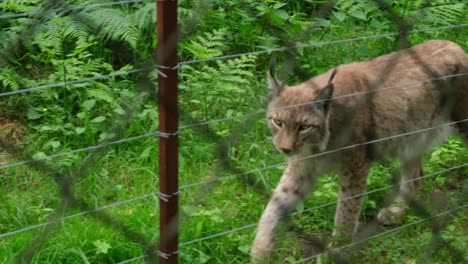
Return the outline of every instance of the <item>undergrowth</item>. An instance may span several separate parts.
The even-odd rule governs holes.
[[[339,1],[327,14],[320,14],[327,1],[189,1],[179,1],[181,26],[179,61],[205,60],[197,63],[183,65],[179,68],[181,124],[179,159],[180,186],[180,263],[247,263],[256,223],[284,168],[284,158],[275,151],[265,120],[266,96],[265,73],[272,55],[277,56],[284,67],[282,78],[290,84],[320,73],[334,66],[360,60],[368,60],[398,48],[396,35],[358,41],[326,44],[335,41],[398,32],[398,27],[393,18],[406,19],[414,30],[467,23],[467,5],[462,1]],[[57,87],[1,98],[0,109],[7,109],[9,119],[15,119],[27,132],[20,147],[36,159],[102,143],[112,138],[108,130],[132,109],[127,105],[138,107],[121,138],[147,135],[133,141],[111,146],[83,177],[75,179],[73,191],[93,208],[111,204],[158,191],[158,143],[155,137],[148,134],[158,130],[157,104],[151,100],[152,90],[141,93],[138,84],[140,73]],[[96,8],[83,13],[82,19],[58,15],[46,21],[23,44],[13,58],[0,69],[0,92],[9,92],[31,87],[129,71],[141,67],[142,62],[152,57],[156,42],[154,38],[154,2]],[[20,253],[30,248],[35,239],[43,237],[45,228],[41,227],[5,237],[1,234],[53,220],[62,199],[60,187],[53,179],[24,164],[0,169],[0,263],[13,263]],[[372,239],[349,258],[350,263],[415,263],[421,259],[431,263],[462,263],[467,257],[464,248],[467,243],[467,210],[461,209],[452,214]],[[144,254],[142,247],[114,225],[105,224],[91,213],[55,223],[32,259],[32,263],[116,263]],[[328,241],[333,225],[334,205],[307,210],[337,200],[336,175],[327,175],[320,179],[317,188],[296,210],[278,248],[277,256],[284,263],[294,263],[317,252],[307,244],[306,236]],[[432,215],[466,202],[466,167],[427,178],[419,199]],[[155,194],[124,205],[107,208],[104,212],[152,241],[158,241],[159,198]],[[466,148],[458,138],[451,138],[447,143],[425,157],[426,174],[466,163],[468,159]],[[467,48],[468,34],[466,27],[413,33],[408,38],[413,45],[435,38],[450,39]],[[0,20],[0,54],[34,17]],[[392,190],[370,194],[365,200],[361,220],[365,226],[371,224]],[[374,164],[368,183],[368,191],[390,185],[390,174],[399,167],[397,163]],[[87,158],[88,152],[80,152],[45,161],[63,173],[74,172]],[[41,5],[39,0],[6,1],[0,3],[2,14],[33,12]],[[288,51],[255,54],[213,61],[209,59],[225,55],[272,49],[292,45],[308,46]],[[21,161],[21,157],[3,154],[6,150],[0,150],[0,166]],[[409,213],[402,224],[409,224],[425,218],[415,211]],[[251,225],[240,230],[201,241],[197,239],[241,227]],[[77,0],[69,3],[76,5],[108,2]],[[287,66],[286,56],[294,56],[296,69]],[[311,262],[322,263],[332,261],[324,254]],[[66,208],[65,216],[81,212],[76,208]],[[439,233],[434,233],[434,222],[441,227]],[[238,175],[213,182],[216,177]],[[189,186],[200,181],[207,184]],[[271,169],[257,170],[275,164]],[[380,11],[386,4],[387,12]]]

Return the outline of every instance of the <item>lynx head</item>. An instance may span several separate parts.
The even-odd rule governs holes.
[[[305,147],[314,152],[318,150],[322,151],[326,148],[329,137],[329,127],[328,123],[331,98],[333,94],[334,86],[332,81],[336,73],[336,68],[332,73],[328,83],[319,86],[313,79],[296,86],[288,86],[274,78],[271,69],[267,74],[269,92],[269,103],[267,115],[268,121],[268,125],[274,135],[274,143],[277,149],[284,154],[291,155],[298,153]]]

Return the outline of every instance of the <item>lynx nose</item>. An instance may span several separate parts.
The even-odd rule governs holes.
[[[292,149],[284,148],[280,148],[280,151],[285,154],[288,154],[292,152]]]

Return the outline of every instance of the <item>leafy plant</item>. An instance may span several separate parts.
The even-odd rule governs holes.
[[[337,1],[330,13],[320,13],[329,0],[207,1],[180,0],[179,5],[180,30],[179,61],[202,60],[179,67],[181,121],[179,160],[180,185],[185,185],[180,192],[181,217],[180,242],[185,244],[180,251],[180,259],[185,263],[247,263],[256,223],[284,169],[284,157],[276,153],[265,120],[266,92],[265,75],[271,56],[278,53],[211,60],[216,57],[297,45],[304,46],[284,55],[304,74],[291,70],[283,80],[291,84],[321,73],[340,64],[369,59],[393,50],[395,36],[357,40],[364,37],[397,32],[396,18],[403,18],[416,29],[444,25],[466,24],[466,2],[450,0]],[[0,69],[0,91],[4,92],[124,72],[141,67],[139,63],[155,55],[155,1],[89,8],[75,16],[66,16],[59,12],[51,20],[44,20],[18,50],[9,64]],[[138,95],[136,88],[140,74],[59,86],[17,96],[1,97],[0,110],[10,112],[28,127],[27,148],[38,159],[54,154],[98,144],[113,136],[107,129],[121,119],[127,106],[139,105],[146,97]],[[104,213],[153,241],[158,241],[158,196],[146,197],[158,190],[158,144],[156,138],[143,136],[137,140],[111,146],[73,187],[74,193],[95,208],[126,200],[132,202],[107,207]],[[83,215],[62,221],[33,258],[31,263],[115,263],[145,254],[140,245],[118,232],[114,226],[104,225],[94,218]],[[2,234],[48,221],[62,198],[59,185],[53,180],[24,165],[0,170],[0,230]],[[369,263],[377,259],[383,263],[411,263],[423,254],[432,236],[432,225],[421,223],[392,234],[372,238],[349,263]],[[319,180],[315,190],[298,208],[292,222],[307,233],[317,234],[322,242],[326,242],[333,226],[334,205],[315,208],[337,200],[336,176],[328,175]],[[466,213],[461,210],[451,216],[449,225],[441,234],[454,248],[442,247],[433,252],[433,263],[458,263],[452,248],[463,250],[466,243]],[[427,174],[468,161],[466,149],[459,140],[452,139],[426,158],[425,167]],[[139,109],[122,137],[140,136],[158,131],[158,115],[156,102],[147,102]],[[452,171],[427,180],[422,195],[438,189],[447,192],[448,202],[453,202],[460,195],[466,168]],[[12,263],[20,250],[28,247],[40,230],[34,229],[2,238],[0,245],[0,263]],[[26,24],[33,22],[34,16],[15,19],[0,19],[0,50],[23,31]],[[468,41],[465,28],[420,32],[409,37],[414,44],[433,38],[448,38],[465,46]],[[42,0],[6,0],[0,2],[1,15],[39,10]],[[281,242],[278,255],[292,263],[302,256],[298,236],[287,231],[285,244]],[[368,186],[370,191],[388,185],[391,172],[398,164],[373,166]],[[226,152],[235,169],[250,174],[240,177],[219,169],[217,146],[219,138],[229,139]],[[362,223],[374,219],[387,193],[379,192],[365,198]],[[82,162],[86,152],[50,160],[50,164],[64,171],[71,171]],[[69,0],[72,5],[92,5],[109,0]],[[0,150],[1,165],[20,161]],[[221,235],[196,242],[200,237],[228,231],[235,230],[228,235]],[[207,185],[189,186],[200,182],[212,181],[221,176],[232,176]],[[414,212],[405,219],[405,223],[423,219]],[[207,137],[205,125],[218,135],[214,138]],[[80,213],[77,208],[68,208],[66,215]],[[388,3],[388,10],[382,11],[378,3]],[[326,262],[330,258],[323,256],[316,261]]]

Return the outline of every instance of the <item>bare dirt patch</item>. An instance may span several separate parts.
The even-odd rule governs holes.
[[[12,119],[0,116],[0,143],[1,141],[0,148],[0,166],[6,165],[10,157],[6,148],[5,150],[5,145],[10,146],[18,146],[22,145],[25,133],[26,133],[26,127],[18,122]]]

